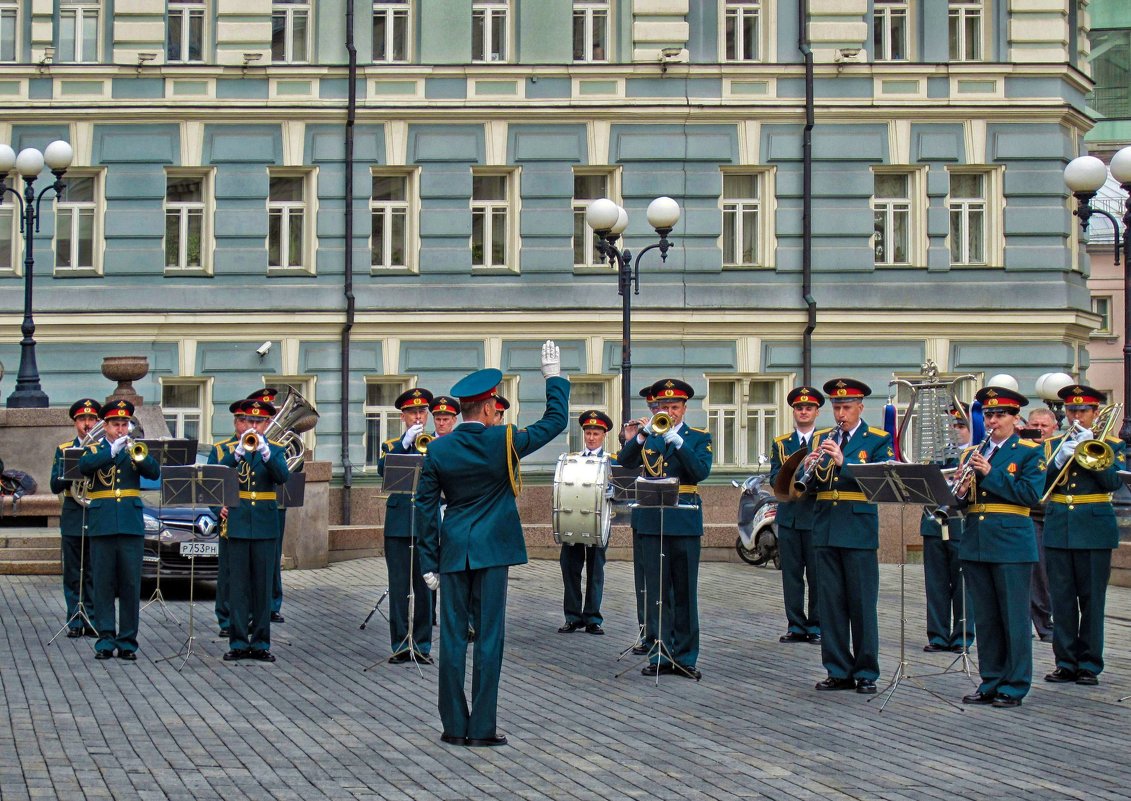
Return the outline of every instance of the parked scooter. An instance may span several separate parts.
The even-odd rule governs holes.
[[[732,479],[732,485],[742,490],[739,502],[737,526],[739,535],[735,544],[737,553],[744,562],[756,566],[763,566],[770,562],[776,570],[780,568],[776,523],[776,502],[766,474],[751,475],[742,484]]]

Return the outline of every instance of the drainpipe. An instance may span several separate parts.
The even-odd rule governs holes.
[[[814,79],[813,56],[807,40],[808,13],[807,0],[798,0],[798,18],[799,30],[798,47],[803,56],[805,69],[805,125],[803,130],[802,151],[803,160],[802,211],[802,295],[807,307],[807,323],[803,333],[802,352],[803,384],[812,384],[812,335],[817,323],[817,306],[812,294],[812,132],[814,125]]]
[[[351,334],[355,316],[355,298],[353,292],[353,213],[354,131],[357,99],[356,95],[357,59],[354,37],[354,0],[346,0],[346,48],[348,56],[348,96],[344,146],[345,153],[344,214],[344,274],[345,320],[341,333],[340,363],[341,367],[340,385],[341,452],[343,479],[341,499],[341,520],[344,525],[351,525],[351,512],[352,466],[349,453],[350,445],[349,409],[350,405],[350,354]]]

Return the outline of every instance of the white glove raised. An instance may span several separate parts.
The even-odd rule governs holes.
[[[434,572],[427,572],[429,573],[424,573],[422,577],[429,590],[434,591],[438,590],[440,585],[439,577]]]
[[[682,437],[675,431],[674,426],[663,434],[663,438],[666,444],[673,445],[677,450],[682,446],[684,441]]]
[[[266,461],[270,458],[270,448],[266,436],[260,437],[258,450],[263,460]]]
[[[1054,456],[1054,464],[1059,470],[1074,454],[1077,442],[1073,437],[1067,437],[1058,448]]]
[[[651,436],[656,433],[652,427],[652,421],[653,417],[648,420],[643,427],[642,431],[645,436]]]
[[[423,432],[424,428],[423,424],[418,423],[411,425],[402,438],[401,445],[407,450],[411,449],[418,436]]]
[[[1081,431],[1075,436],[1075,440],[1077,444],[1084,441],[1091,440],[1095,438],[1093,432],[1090,430],[1084,429],[1086,430]]]
[[[117,456],[125,447],[128,441],[128,436],[122,436],[115,440],[111,444],[111,450],[112,456]]]
[[[541,354],[541,371],[544,378],[547,378],[560,375],[560,350],[551,339],[543,344]]]
[[[234,452],[237,460],[242,460],[246,459],[247,451],[241,443],[236,448]]]

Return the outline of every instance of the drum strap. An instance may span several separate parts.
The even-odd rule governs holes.
[[[520,458],[514,446],[513,437],[515,427],[508,425],[506,429],[506,443],[508,474],[513,494],[517,498],[521,491],[522,485]]]

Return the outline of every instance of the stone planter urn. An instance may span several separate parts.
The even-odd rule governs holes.
[[[104,357],[101,370],[103,375],[109,380],[117,382],[117,388],[105,399],[107,404],[123,399],[128,401],[138,408],[142,405],[143,399],[134,389],[132,382],[141,379],[148,373],[149,368],[147,356],[119,356],[117,357]]]

